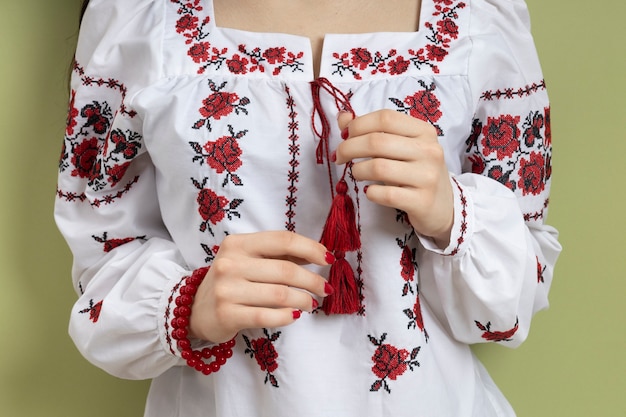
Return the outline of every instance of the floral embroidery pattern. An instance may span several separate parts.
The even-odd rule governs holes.
[[[266,372],[264,383],[268,383],[274,387],[278,388],[279,386],[278,381],[274,375],[274,373],[278,368],[278,354],[274,346],[274,342],[280,337],[281,331],[270,334],[267,329],[263,329],[265,337],[251,340],[245,335],[242,335],[247,347],[245,351],[251,358],[254,358],[262,371]]]
[[[212,130],[210,119],[218,120],[228,115],[234,111],[238,116],[240,113],[249,114],[245,107],[251,101],[246,97],[241,98],[235,93],[224,92],[222,91],[228,82],[224,82],[218,87],[212,80],[208,80],[209,87],[212,92],[209,96],[202,101],[202,107],[200,107],[199,112],[203,117],[196,122],[192,128],[199,129],[204,126],[210,131]]]
[[[95,304],[92,298],[89,302],[89,307],[85,309],[79,311],[80,314],[84,314],[89,313],[89,319],[94,323],[96,323],[99,319],[103,303],[103,301],[100,301],[96,303]]]
[[[299,128],[299,124],[296,119],[298,115],[295,109],[295,99],[291,96],[289,88],[285,85],[285,92],[287,96],[286,103],[289,113],[289,122],[288,126],[289,134],[289,151],[291,158],[289,162],[290,168],[287,176],[289,182],[288,193],[285,199],[287,208],[286,216],[287,220],[285,225],[287,230],[294,232],[296,228],[294,219],[296,215],[295,208],[297,205],[297,197],[296,195],[298,190],[297,185],[300,173],[298,169],[299,165],[298,157],[300,153],[299,137],[298,132]]]
[[[242,151],[238,144],[238,140],[244,137],[248,130],[246,130],[235,133],[232,126],[228,124],[229,135],[221,137],[214,141],[209,141],[202,145],[196,142],[188,142],[196,154],[193,158],[193,162],[199,162],[201,166],[205,162],[218,174],[226,173],[222,186],[226,186],[229,182],[237,186],[243,185],[242,179],[235,173],[242,165],[241,159]]]
[[[519,320],[516,320],[515,326],[509,330],[503,331],[491,331],[491,323],[489,322],[485,325],[481,324],[479,321],[475,321],[476,326],[484,333],[480,336],[487,341],[496,342],[511,341],[513,336],[517,331],[519,327]]]
[[[395,98],[388,99],[397,106],[399,111],[410,115],[415,118],[428,122],[436,128],[439,136],[443,136],[443,132],[441,128],[437,123],[443,114],[440,109],[441,103],[434,93],[436,87],[434,81],[428,87],[424,81],[419,80],[419,84],[423,87],[424,90],[418,91],[402,100]]]
[[[392,75],[400,75],[408,71],[411,65],[417,69],[428,67],[435,73],[439,73],[438,63],[442,62],[448,54],[451,43],[459,37],[459,28],[456,22],[459,17],[458,11],[466,7],[466,3],[449,0],[434,0],[435,8],[433,16],[437,18],[436,23],[426,22],[424,26],[429,33],[425,36],[428,42],[424,47],[417,49],[408,49],[404,54],[393,48],[386,52],[376,51],[372,52],[368,48],[358,47],[342,53],[336,52],[332,55],[335,61],[332,65],[334,69],[333,74],[337,74],[343,77],[346,73],[350,74],[359,81],[367,73],[374,75],[380,73]]]
[[[216,225],[227,217],[230,221],[234,217],[240,218],[240,213],[236,210],[244,200],[240,199],[234,199],[230,201],[225,197],[217,194],[212,190],[205,187],[209,178],[205,178],[200,182],[192,178],[191,179],[194,185],[199,191],[198,196],[196,200],[198,204],[198,211],[203,220],[199,228],[202,233],[207,231],[214,236],[211,225]]]
[[[278,75],[285,69],[289,69],[293,72],[303,72],[303,52],[292,52],[281,46],[270,47],[265,49],[256,47],[249,50],[246,45],[239,45],[236,53],[230,53],[227,47],[219,47],[211,44],[208,40],[210,33],[208,29],[211,21],[210,16],[205,16],[201,21],[199,15],[204,9],[201,4],[201,0],[170,0],[179,6],[177,13],[181,16],[176,23],[176,31],[185,38],[185,44],[190,45],[187,54],[195,63],[200,65],[197,72],[202,75],[210,66],[219,70],[224,64],[231,74],[245,74],[251,72],[265,72],[270,69],[274,76]]]
[[[375,354],[371,357],[374,364],[371,369],[374,374],[378,379],[370,386],[370,392],[377,392],[382,388],[388,393],[392,393],[388,381],[389,379],[394,381],[408,370],[412,371],[420,365],[416,358],[421,348],[417,347],[413,348],[410,353],[407,349],[400,349],[390,344],[384,344],[388,333],[385,333],[378,339],[368,334],[369,341],[376,347]]]
[[[121,101],[115,113],[108,102],[95,100],[80,107],[76,108],[76,91],[72,90],[68,107],[68,114],[66,122],[65,137],[59,162],[60,173],[69,170],[71,177],[85,180],[92,190],[99,191],[117,186],[123,179],[132,161],[138,154],[142,146],[142,138],[140,134],[129,130],[111,129],[114,117],[119,113],[131,118],[135,117],[136,112],[127,110],[124,103],[127,88],[117,80],[88,77],[81,66],[75,62],[73,69],[79,75],[84,86],[117,90],[121,93]],[[124,185],[123,189],[115,193],[89,201],[93,207],[98,207],[102,204],[109,204],[122,197],[140,177],[134,177]],[[88,200],[86,194],[57,189],[57,196],[69,202],[83,202]]]
[[[551,142],[549,124],[549,107],[541,111],[531,111],[520,125],[521,117],[507,114],[487,118],[485,125],[478,119],[474,120],[473,133],[467,141],[468,149],[477,148],[469,158],[472,165],[472,172],[481,174],[486,172],[489,177],[502,183],[513,191],[519,190],[522,195],[539,195],[545,190],[545,186],[551,175]]]
[[[106,231],[101,237],[93,235],[92,238],[96,241],[103,244],[104,247],[103,250],[106,254],[107,253],[113,250],[118,247],[136,240],[145,240],[146,236],[133,237],[129,237],[120,239],[108,239],[108,234]]]

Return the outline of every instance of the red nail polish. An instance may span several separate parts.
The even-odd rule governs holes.
[[[326,295],[330,295],[334,292],[334,288],[328,283],[325,283],[324,291]]]
[[[365,185],[367,186],[364,186],[363,190],[364,194],[365,192],[366,194],[369,187],[369,185]]]
[[[312,300],[312,309],[314,310],[318,308],[319,306],[319,305],[318,301],[314,298]]]
[[[335,161],[336,163],[337,158],[336,151],[332,151],[330,155],[330,161],[334,163]]]
[[[349,130],[347,127],[342,130],[341,135],[342,139],[345,140],[349,137]]]
[[[332,264],[334,263],[336,259],[334,255],[330,252],[326,252],[325,256],[325,260],[327,264]]]
[[[293,319],[296,320],[300,318],[301,316],[301,311],[299,310],[294,310],[292,313]]]

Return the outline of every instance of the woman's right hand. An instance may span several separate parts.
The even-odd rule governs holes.
[[[317,305],[317,300],[310,295],[325,297],[334,291],[323,277],[304,268],[303,264],[329,265],[335,259],[321,243],[288,231],[271,231],[227,236],[223,241],[218,252],[195,297],[190,318],[190,336],[215,343],[225,342],[235,336],[240,330],[250,328],[281,327],[292,323],[300,317],[300,311],[312,311]]]

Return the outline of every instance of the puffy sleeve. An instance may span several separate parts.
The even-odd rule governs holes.
[[[143,142],[141,117],[133,109],[133,97],[140,90],[160,77],[163,7],[153,0],[92,0],[82,23],[71,82],[71,98],[61,159],[55,208],[55,219],[74,256],[72,273],[74,286],[79,296],[71,312],[70,334],[81,353],[92,363],[121,378],[140,379],[155,377],[172,366],[183,363],[171,341],[167,320],[173,296],[183,277],[190,273],[161,220],[155,187],[155,171]]]
[[[525,3],[521,0],[482,0],[471,2],[471,19],[470,38],[472,47],[468,64],[468,81],[474,108],[471,132],[460,155],[462,172],[452,174],[452,180],[455,197],[455,221],[450,246],[440,251],[427,239],[421,238],[422,246],[418,256],[421,292],[436,316],[457,340],[464,343],[497,342],[513,347],[522,343],[527,337],[533,313],[548,307],[548,295],[555,263],[561,250],[555,229],[545,224],[549,199],[551,176],[551,155],[550,108],[545,84],[530,31],[529,18]]]

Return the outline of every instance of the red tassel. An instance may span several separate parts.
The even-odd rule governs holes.
[[[332,251],[353,251],[361,248],[360,235],[356,223],[355,212],[354,205],[351,198],[347,194],[348,187],[346,182],[343,178],[336,184],[336,189],[337,193],[333,199],[332,205],[326,221],[320,241],[326,248]]]
[[[326,315],[335,314],[353,314],[358,312],[360,304],[358,289],[354,273],[349,263],[345,258],[345,253],[342,251],[335,251],[336,261],[332,264],[329,274],[329,284],[336,290],[331,294],[324,298],[322,309]]]

